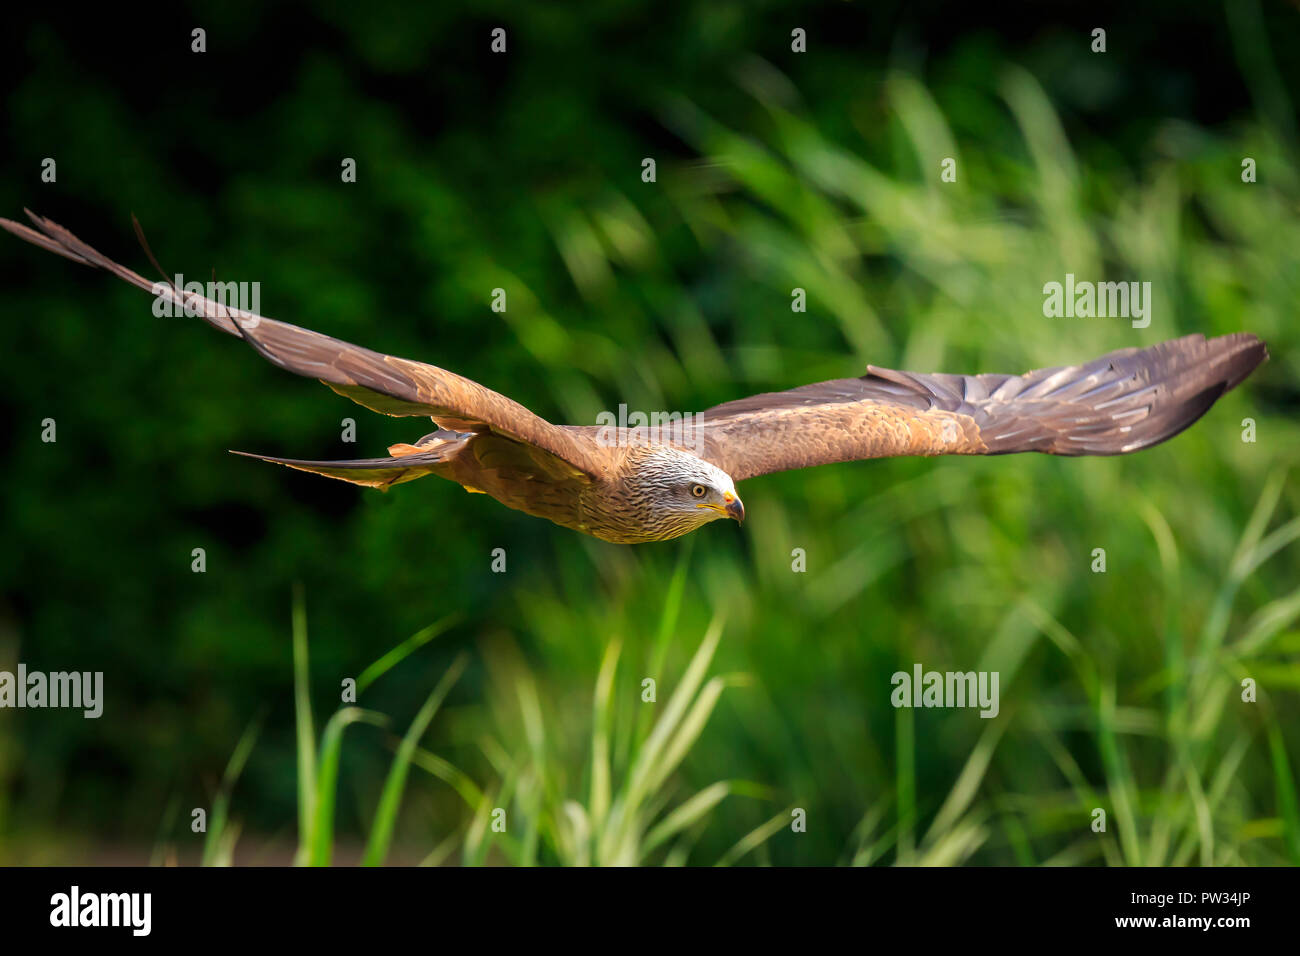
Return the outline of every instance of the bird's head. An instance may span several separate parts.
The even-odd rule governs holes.
[[[630,506],[636,509],[655,540],[664,540],[685,534],[711,521],[728,517],[742,523],[745,515],[743,503],[736,492],[733,480],[724,471],[688,452],[669,446],[656,446],[637,456],[625,484]]]

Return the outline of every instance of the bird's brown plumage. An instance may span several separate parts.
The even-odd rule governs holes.
[[[1193,423],[1225,392],[1234,387],[1268,356],[1263,342],[1246,332],[1209,339],[1194,334],[1145,348],[1119,350],[1083,365],[1041,369],[1021,375],[961,375],[900,372],[871,366],[864,377],[823,382],[776,393],[760,394],[712,408],[700,414],[704,456],[738,480],[778,471],[836,462],[901,455],[994,454],[1034,451],[1066,456],[1124,454],[1164,441]]]
[[[1089,363],[1012,375],[913,374],[869,366],[866,376],[822,382],[718,405],[667,432],[641,429],[613,433],[599,427],[553,425],[501,394],[439,367],[383,354],[146,279],[102,255],[58,225],[28,212],[36,229],[0,218],[0,227],[55,254],[101,269],[186,308],[223,332],[240,337],[273,364],[319,381],[368,408],[388,415],[430,417],[440,428],[411,445],[393,446],[390,457],[336,462],[254,457],[380,489],[432,473],[490,495],[508,506],[611,541],[636,542],[673,538],[718,517],[744,517],[732,482],[769,473],[835,462],[908,455],[991,454],[1032,451],[1061,455],[1114,455],[1149,447],[1184,430],[1268,356],[1263,342],[1243,332],[1211,339],[1193,335],[1147,347],[1119,350]]]

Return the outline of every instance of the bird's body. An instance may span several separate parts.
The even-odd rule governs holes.
[[[1194,334],[1142,349],[1123,349],[1089,363],[1011,375],[916,374],[868,366],[868,374],[754,396],[715,407],[669,427],[621,429],[550,424],[508,398],[452,372],[362,348],[297,326],[252,314],[164,283],[153,283],[107,258],[56,224],[29,213],[37,230],[0,218],[0,227],[51,252],[109,272],[197,315],[219,330],[240,337],[269,361],[294,373],[319,379],[340,394],[385,415],[430,417],[439,429],[410,444],[392,445],[386,458],[331,462],[252,456],[381,490],[432,473],[515,509],[611,542],[636,543],[674,539],[718,518],[744,519],[744,509],[733,482],[773,472],[843,461],[907,455],[994,454],[1033,451],[1067,456],[1124,454],[1157,444],[1184,430],[1268,357],[1263,342],[1246,332],[1209,339]]]
[[[487,494],[508,507],[611,542],[630,544],[676,538],[715,518],[744,516],[731,480],[718,469],[664,438],[620,432],[608,469],[589,476],[546,454],[493,433],[458,433],[439,430],[410,445],[390,446],[394,458],[330,463],[250,456],[382,489],[429,473],[456,482],[471,492]],[[721,513],[710,506],[713,502],[690,494],[705,481],[720,492]],[[682,496],[684,508],[654,509],[652,503],[676,494]],[[593,438],[597,428],[572,427],[579,436]]]

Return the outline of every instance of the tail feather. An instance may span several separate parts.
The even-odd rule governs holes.
[[[435,439],[436,444],[424,444],[421,452],[393,457],[331,461],[305,460],[268,456],[236,451],[232,453],[369,487],[385,490],[391,486],[420,478],[433,473],[463,446],[470,436],[459,435],[449,432],[432,433],[455,437]],[[422,443],[432,436],[426,436]]]

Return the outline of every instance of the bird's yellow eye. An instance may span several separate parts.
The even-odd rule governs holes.
[[[702,498],[707,494],[707,490],[704,485],[697,484],[692,487],[691,492],[692,495],[697,498]]]

